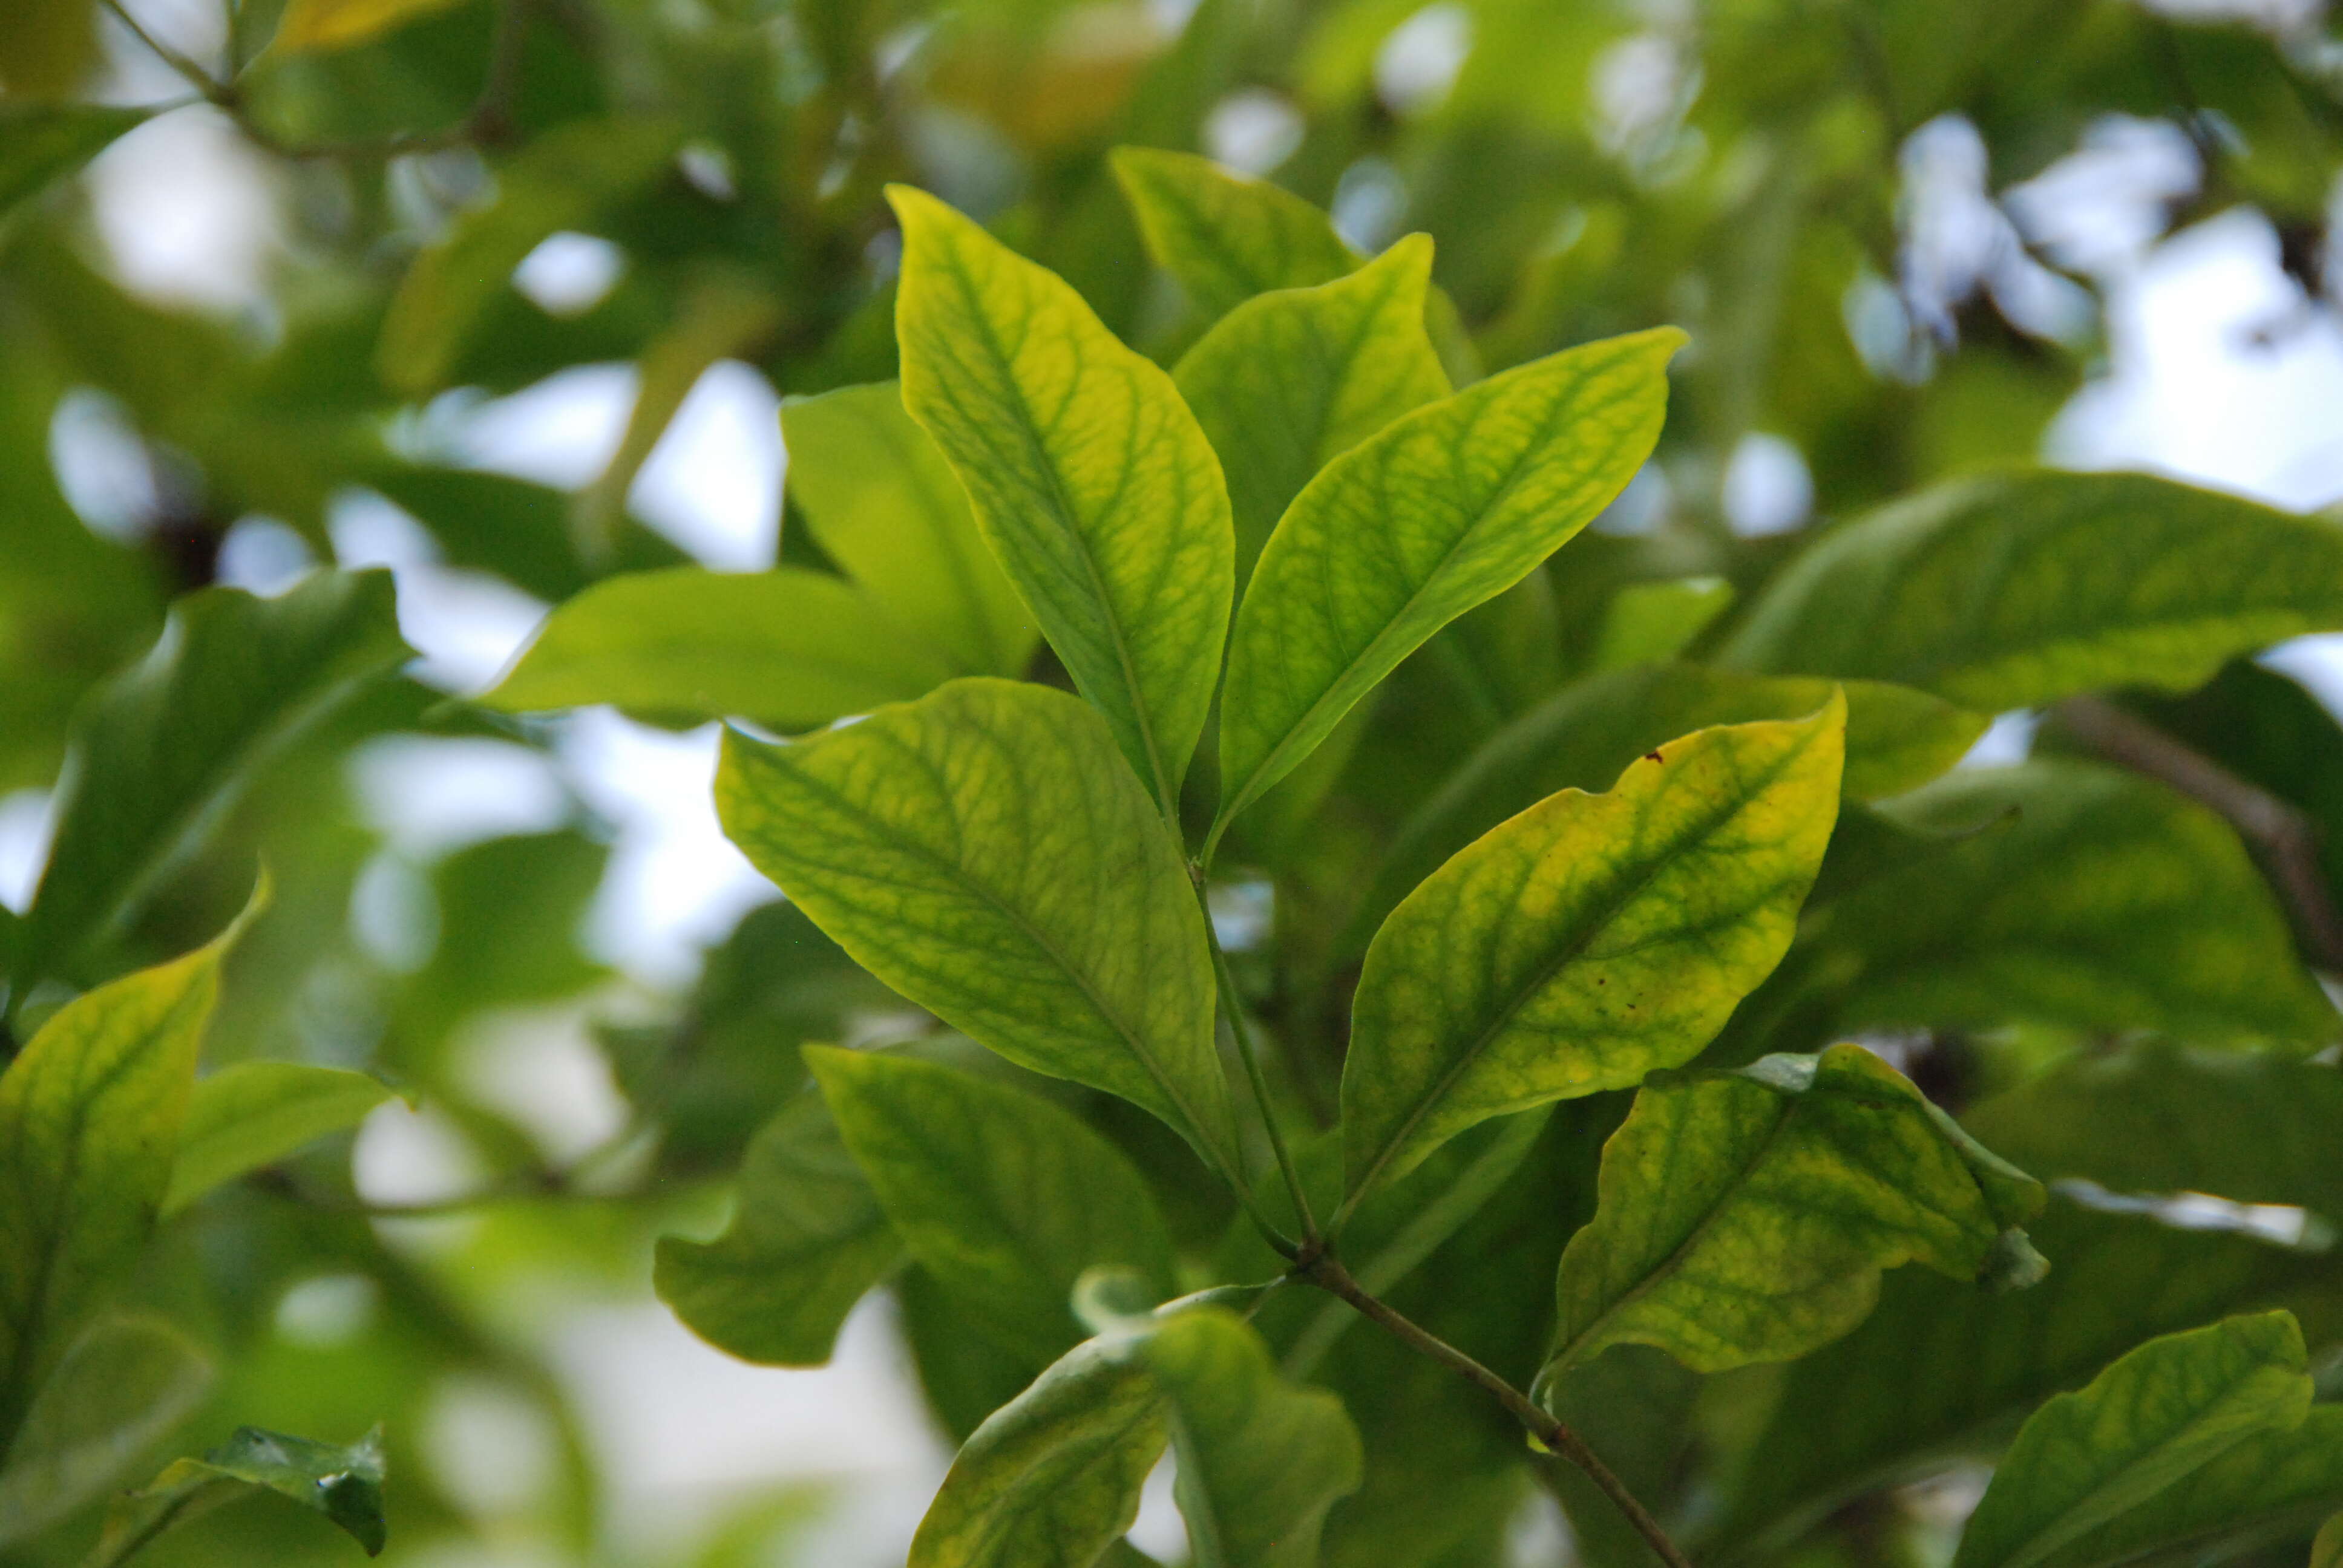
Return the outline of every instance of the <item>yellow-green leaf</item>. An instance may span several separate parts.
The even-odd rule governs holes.
[[[1443,626],[1513,586],[1580,530],[1626,485],[1657,440],[1666,402],[1665,365],[1684,337],[1671,327],[1584,346],[1520,367],[1408,415],[1329,464],[1300,494],[1269,538],[1233,626],[1221,720],[1222,800],[1216,831],[1302,760],[1358,700]]]
[[[784,401],[780,417],[789,459],[786,485],[814,538],[895,621],[939,642],[963,674],[1019,675],[1031,657],[1038,633],[1031,616],[980,535],[965,491],[932,439],[906,414],[898,384],[890,381]]]
[[[729,735],[716,788],[725,831],[851,957],[889,986],[1020,1065],[1119,1094],[1161,1117],[1225,1172],[1235,1170],[1229,1102],[1213,1040],[1214,986],[1202,919],[1183,862],[1098,712],[1070,696],[1040,686],[980,678],[951,682],[920,701],[888,708],[849,728],[785,746]]]
[[[428,15],[469,2],[466,0],[290,0],[274,41],[274,49],[284,54],[323,53],[354,46]]]
[[[1720,577],[1704,576],[1664,581],[1632,583],[1621,588],[1606,605],[1592,658],[1593,669],[1604,670],[1674,658],[1733,604],[1736,593],[1730,580]]]
[[[904,1056],[809,1046],[804,1054],[841,1134],[910,1256],[998,1342],[1047,1364],[1084,1337],[1069,1307],[1076,1282],[1091,1268],[1130,1269],[1151,1292],[1149,1305],[1177,1292],[1171,1241],[1143,1179],[1121,1151],[1068,1111],[1017,1089],[984,1081],[962,1070]]]
[[[452,373],[474,329],[532,250],[553,233],[590,227],[606,208],[648,186],[669,166],[683,136],[679,126],[645,117],[574,120],[534,137],[524,151],[498,167],[496,200],[458,218],[447,234],[417,256],[393,297],[377,349],[377,367],[392,388],[415,397],[440,389]]]
[[[2335,1568],[2343,1563],[2343,1513],[2338,1513],[2322,1526],[2314,1541],[2308,1568]]]
[[[1328,462],[1413,409],[1449,395],[1449,383],[1422,325],[1432,258],[1430,237],[1415,235],[1356,272],[1315,287],[1278,291],[1252,297],[1232,309],[1181,358],[1173,377],[1219,456],[1226,477],[1235,527],[1238,581],[1245,581],[1279,518],[1302,488]]]
[[[1272,184],[1236,175],[1201,156],[1151,148],[1120,147],[1110,159],[1152,257],[1181,284],[1202,316],[1215,320],[1258,294],[1322,285],[1353,272],[1363,260],[1336,233],[1324,211]]]
[[[1964,1532],[1955,1568],[2033,1568],[2250,1438],[2298,1426],[2309,1410],[2314,1391],[2301,1331],[2290,1312],[2270,1312],[2152,1341],[2117,1360],[2083,1389],[2051,1399],[2021,1427]]]
[[[2202,683],[2230,658],[2301,633],[2343,628],[2343,528],[2150,476],[2042,471],[1964,479],[1908,498],[1825,535],[1759,598],[1721,658],[1740,668],[1785,673],[1876,678],[1919,687],[1978,710],[1999,711],[2108,687],[2148,686],[2179,692]]]
[[[1167,1442],[1161,1400],[1154,1381],[1119,1338],[1086,1341],[1056,1362],[1022,1393],[986,1420],[961,1448],[911,1543],[907,1568],[1091,1568],[1136,1519],[1141,1486]]]
[[[2147,1560],[2169,1561],[2166,1554],[2294,1533],[2343,1503],[2343,1404],[2314,1405],[2298,1426],[2252,1434],[2147,1501],[2116,1516],[2042,1561],[2046,1568],[2100,1568]],[[2334,1528],[2320,1536],[2329,1552],[2343,1551],[2343,1528]],[[2323,1567],[2316,1546],[2308,1568]]]
[[[1236,1314],[1220,1307],[1197,1307],[1159,1318],[1137,1352],[1161,1390],[1179,1466],[1174,1491],[1188,1528],[1194,1568],[1311,1568],[1327,1512],[1337,1501],[1358,1489],[1364,1468],[1361,1439],[1340,1399],[1330,1391],[1291,1383],[1277,1374],[1262,1338]]]
[[[934,438],[967,489],[981,530],[1083,694],[1104,714],[1118,744],[1165,813],[1172,810],[1211,702],[1233,592],[1233,548],[1227,493],[1212,448],[1165,372],[1114,338],[1070,285],[1015,254],[932,196],[898,186],[889,191],[904,230],[905,252],[897,317],[905,407]]]
[[[33,1398],[90,1314],[137,1257],[156,1222],[186,1117],[202,1036],[216,999],[219,964],[268,897],[265,879],[244,914],[213,942],[178,960],[122,978],[85,994],[54,1014],[0,1077],[0,1454],[5,1454]]]
[[[1770,1056],[1745,1070],[1663,1075],[1644,1086],[1626,1121],[1604,1148],[1595,1219],[1571,1240],[1558,1271],[1556,1345],[1545,1378],[1587,1363],[1613,1343],[1654,1344],[1697,1372],[1796,1358],[1847,1332],[1872,1310],[1884,1270],[1914,1261],[1955,1279],[2021,1285],[2040,1278],[2040,1261],[2013,1229],[2034,1216],[2046,1197],[2041,1185],[1985,1151],[1875,1055],[1843,1044],[1815,1057]]]
[[[656,1292],[696,1334],[729,1354],[761,1364],[811,1367],[829,1360],[839,1328],[858,1300],[901,1262],[903,1249],[820,1095],[809,1090],[790,1100],[751,1140],[742,1158],[734,1217],[725,1232],[708,1243],[665,1236],[658,1243],[653,1274]]]
[[[1639,1082],[1649,1071],[1685,1062],[1713,1038],[1736,1003],[1780,961],[1828,841],[1838,802],[1845,707],[1836,696],[1810,719],[1705,729],[1632,764],[1608,795],[1564,790],[1503,823],[1457,854],[1398,906],[1369,948],[1357,991],[1342,1094],[1345,1163],[1353,1201],[1373,1183],[1402,1175],[1447,1138],[1488,1117]]]
[[[256,1060],[234,1063],[198,1081],[193,1093],[161,1211],[166,1216],[176,1213],[219,1185],[292,1154],[312,1141],[355,1125],[393,1093],[384,1082],[363,1073],[289,1061]]]
[[[783,732],[807,729],[932,690],[955,673],[949,660],[925,639],[895,627],[865,593],[840,578],[790,566],[747,575],[679,567],[606,578],[557,608],[509,672],[478,701],[501,711],[524,712],[605,703],[649,716],[694,721],[740,716]]]

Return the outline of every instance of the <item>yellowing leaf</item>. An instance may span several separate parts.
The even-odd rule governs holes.
[[[1842,1044],[1816,1057],[1769,1057],[1745,1070],[1657,1077],[1639,1092],[1634,1111],[1604,1149],[1595,1219],[1571,1240],[1559,1269],[1556,1348],[1544,1378],[1588,1362],[1613,1343],[1651,1343],[1701,1372],[1798,1357],[1848,1332],[1872,1310],[1884,1270],[1914,1261],[1956,1279],[2024,1284],[2039,1277],[2040,1261],[2012,1230],[2041,1209],[2044,1188],[1976,1145],[1901,1076],[1862,1048]]]
[[[1021,675],[1037,638],[1032,618],[982,540],[960,482],[932,440],[905,412],[898,383],[859,386],[783,402],[780,417],[789,458],[787,486],[817,543],[897,622],[939,642],[965,674]]]
[[[2300,1327],[2289,1312],[2271,1312],[2149,1342],[2117,1361],[2083,1389],[2051,1399],[2021,1427],[1965,1530],[1955,1568],[2033,1568],[2251,1437],[2296,1428],[2308,1412],[2314,1391]]]
[[[322,53],[354,46],[422,17],[468,2],[465,0],[290,0],[274,41],[274,49],[286,54]]]
[[[1228,1099],[1213,1040],[1214,984],[1200,912],[1184,864],[1099,713],[1068,695],[1041,687],[980,678],[951,682],[920,701],[883,709],[856,725],[786,746],[728,736],[716,790],[725,831],[828,934],[882,982],[1020,1065],[1121,1095],[1162,1118],[1225,1173],[1236,1170]]]
[[[1215,832],[1302,760],[1355,703],[1443,626],[1513,585],[1580,530],[1626,485],[1656,442],[1665,407],[1665,364],[1684,337],[1671,327],[1584,346],[1508,371],[1405,417],[1329,464],[1294,500],[1265,547],[1232,628],[1221,725],[1222,800]]]
[[[695,721],[739,716],[783,731],[803,730],[930,691],[955,673],[946,658],[924,639],[893,627],[863,591],[841,578],[794,567],[739,575],[681,567],[606,578],[556,609],[512,669],[479,702],[514,713],[604,703],[650,716]]]
[[[1399,905],[1369,948],[1358,988],[1342,1093],[1345,1163],[1353,1202],[1373,1183],[1401,1176],[1446,1139],[1482,1120],[1558,1100],[1634,1085],[1654,1070],[1683,1064],[1709,1041],[1740,1000],[1780,961],[1832,831],[1843,756],[1844,705],[1836,697],[1811,719],[1703,729],[1634,763],[1606,796],[1565,789],[1500,825],[1451,859]]]
[[[931,434],[966,487],[981,530],[1083,694],[1103,713],[1121,750],[1165,813],[1172,811],[1212,699],[1233,588],[1233,548],[1227,494],[1211,446],[1164,371],[1116,340],[1076,293],[1052,273],[1020,257],[932,196],[898,186],[889,191],[904,232],[905,252],[897,317],[905,407]]]
[[[2202,683],[2230,658],[2301,633],[2343,628],[2343,528],[2147,475],[2037,471],[1960,480],[1903,500],[1825,535],[1759,596],[1721,659],[1753,670],[1898,680],[1989,713],[2100,689],[2137,684],[2180,691]]]
[[[166,1191],[192,1090],[201,1038],[216,998],[219,964],[268,897],[265,879],[244,914],[212,943],[181,958],[103,985],[65,1005],[42,1027],[0,1078],[0,1455],[15,1433],[34,1397],[90,1314],[137,1256],[151,1231]]]
[[[1404,238],[1373,263],[1322,286],[1260,295],[1233,308],[1179,361],[1173,379],[1219,455],[1228,484],[1235,528],[1238,580],[1247,578],[1275,523],[1302,487],[1330,461],[1407,412],[1448,395],[1450,385],[1422,325],[1433,253],[1428,236]]]

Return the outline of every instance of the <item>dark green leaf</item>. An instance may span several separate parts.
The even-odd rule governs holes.
[[[830,734],[776,747],[729,735],[716,786],[719,815],[731,839],[850,954],[885,983],[1020,1065],[1120,1094],[1160,1116],[1224,1171],[1235,1170],[1228,1097],[1213,1040],[1214,985],[1200,912],[1184,867],[1138,780],[1115,763],[1116,739],[1095,710],[1059,691],[993,679],[966,679]]]
[[[234,1063],[198,1081],[191,1097],[161,1211],[167,1218],[223,1183],[290,1155],[318,1138],[353,1126],[393,1093],[384,1082],[362,1073],[288,1061],[256,1060]]]
[[[905,412],[899,385],[882,382],[784,402],[780,417],[789,455],[788,487],[816,541],[894,620],[937,642],[952,658],[958,674],[1021,675],[1037,638],[1031,618],[978,531],[964,489],[933,441]]]
[[[2003,1238],[2041,1209],[2043,1188],[1973,1141],[1901,1076],[1860,1047],[1838,1045],[1815,1057],[1770,1057],[1745,1070],[1656,1077],[1640,1091],[1634,1110],[1604,1151],[1597,1215],[1564,1251],[1558,1281],[1559,1333],[1546,1378],[1587,1362],[1613,1343],[1654,1344],[1697,1372],[1796,1358],[1847,1332],[1872,1310],[1884,1270],[1914,1261],[1956,1280],[1982,1280],[2010,1257],[2026,1258],[2022,1237]]]
[[[114,141],[149,118],[148,111],[138,108],[13,101],[0,106],[0,216],[51,183],[80,167]]]
[[[1598,671],[1674,658],[1733,603],[1736,596],[1731,581],[1718,577],[1695,577],[1666,581],[1634,583],[1623,588],[1608,603],[1594,645],[1593,668]]]
[[[947,1066],[904,1057],[809,1046],[805,1055],[840,1131],[904,1246],[950,1296],[1000,1340],[1045,1364],[1082,1337],[1068,1306],[1076,1281],[1094,1267],[1134,1271],[1154,1302],[1177,1292],[1171,1241],[1143,1181],[1124,1154],[1071,1112],[1031,1095]]]
[[[493,571],[536,598],[558,604],[585,589],[596,575],[580,560],[569,518],[571,500],[565,492],[498,473],[450,467],[401,467],[367,474],[367,484],[421,522],[451,566]],[[613,571],[645,571],[686,564],[689,558],[665,537],[629,518],[620,527],[606,566]]]
[[[649,716],[694,722],[738,715],[787,732],[818,728],[841,717],[922,695],[953,675],[952,663],[925,640],[891,625],[869,595],[841,578],[789,566],[754,574],[726,574],[692,566],[606,578],[558,608],[499,685],[478,699],[488,707],[515,713],[605,703]]]
[[[1507,372],[1404,417],[1332,462],[1298,497],[1271,536],[1232,628],[1221,724],[1222,827],[1303,759],[1359,699],[1447,622],[1511,587],[1586,525],[1623,488],[1654,447],[1665,410],[1665,363],[1684,339],[1674,327],[1591,344]]]
[[[24,1421],[27,1409],[93,1311],[140,1255],[166,1191],[193,1086],[200,1040],[216,999],[220,962],[267,899],[265,880],[240,919],[210,944],[171,962],[124,977],[77,998],[49,1019],[0,1078],[0,1457]]]
[[[269,1492],[320,1513],[359,1543],[369,1556],[379,1555],[386,1543],[383,1503],[384,1462],[378,1430],[347,1448],[246,1427],[200,1460],[181,1459],[169,1465],[147,1487],[119,1499],[109,1512],[99,1544],[83,1568],[116,1568],[164,1532],[224,1504]]]
[[[1064,281],[1011,252],[936,198],[900,186],[890,190],[905,233],[905,262],[898,307],[905,406],[933,437],[966,487],[980,529],[1084,695],[1105,715],[1117,742],[1164,812],[1172,810],[1211,702],[1233,591],[1233,547],[1227,493],[1211,446],[1164,371],[1119,342]]]
[[[1916,496],[1837,529],[1815,544],[1756,600],[1723,660],[1753,670],[1898,680],[1982,711],[2002,711],[2103,688],[2138,684],[2178,692],[2201,683],[2230,658],[2303,632],[2343,628],[2343,532],[2332,525],[2147,476],[2040,471],[1967,479]]]
[[[1432,257],[1429,239],[1413,236],[1358,271],[1312,288],[1282,290],[1252,298],[1232,310],[1178,362],[1173,378],[1218,455],[1226,477],[1235,528],[1237,581],[1243,585],[1277,521],[1303,487],[1327,463],[1413,409],[1449,395],[1449,383],[1422,325]]]
[[[667,1236],[658,1245],[653,1282],[659,1295],[695,1333],[735,1357],[765,1364],[807,1366],[828,1361],[839,1327],[858,1300],[898,1265],[904,1251],[820,1097],[809,1090],[790,1101],[750,1141],[739,1172],[736,1211],[726,1233],[705,1244]]]
[[[1647,1072],[1689,1060],[1787,950],[1798,909],[1823,858],[1839,794],[1845,707],[1836,696],[1811,719],[1703,729],[1634,764],[1607,796],[1564,790],[1498,827],[1454,857],[1397,907],[1369,949],[1353,1004],[1352,1040],[1342,1085],[1345,1163],[1351,1194],[1403,1173],[1452,1135],[1487,1117],[1638,1082]]]
[[[321,573],[273,600],[226,588],[209,588],[176,602],[162,638],[144,661],[97,693],[76,718],[73,759],[57,789],[55,841],[21,936],[17,973],[23,980],[73,969],[89,945],[108,936],[206,834],[269,759],[409,654],[398,635],[389,572]]]
[[[2302,1422],[2314,1394],[2300,1328],[2290,1314],[2275,1311],[2153,1341],[2120,1358],[2083,1389],[2048,1400],[2021,1428],[1964,1532],[1955,1568],[2034,1568],[2249,1438],[2289,1431]]]

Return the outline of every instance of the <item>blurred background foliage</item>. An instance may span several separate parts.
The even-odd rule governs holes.
[[[1352,732],[1325,814],[1263,810],[1242,849],[1259,875],[1219,890],[1227,930],[1294,1060],[1296,1102],[1322,1107],[1337,1057],[1354,916],[1401,826],[1495,729],[1569,681],[1691,646],[1815,527],[1937,478],[2036,457],[2051,422],[2107,364],[2105,226],[2138,246],[2247,208],[2296,293],[2267,336],[2331,330],[2343,34],[2320,5],[1997,0],[15,0],[0,30],[0,796],[22,913],[52,820],[72,878],[7,927],[14,1040],[77,990],[199,944],[230,918],[265,860],[279,898],[234,960],[207,1064],[279,1059],[367,1070],[398,1094],[361,1133],[317,1141],[201,1199],[164,1230],[133,1293],[201,1342],[209,1390],[156,1452],[196,1452],[244,1422],[344,1442],[385,1423],[396,1563],[876,1563],[900,1550],[945,1447],[1032,1370],[970,1340],[915,1271],[847,1370],[740,1385],[805,1412],[791,1455],[720,1463],[624,1401],[690,1351],[644,1338],[654,1238],[714,1233],[749,1141],[803,1085],[798,1043],[931,1033],[787,907],[756,908],[696,960],[626,963],[610,938],[664,895],[613,860],[614,809],[583,759],[620,731],[468,707],[491,671],[407,658],[478,602],[522,623],[606,577],[693,558],[635,509],[639,476],[711,367],[799,395],[893,376],[891,179],[932,188],[1075,284],[1113,329],[1168,362],[1217,311],[1153,266],[1104,157],[1119,144],[1205,153],[1322,206],[1358,250],[1430,232],[1452,365],[1492,371],[1590,337],[1673,321],[1692,332],[1659,459],[1594,534],[1404,669]],[[1373,1443],[1411,1441],[1443,1506],[1369,1491],[1339,1510],[1329,1561],[1425,1565],[1555,1561],[1560,1531],[1523,1490],[1515,1441],[1437,1371],[1353,1333],[1328,1361]],[[261,196],[255,289],[208,303],[132,275],[83,169],[192,123]],[[1459,1288],[1478,1269],[1550,1270],[1604,1108],[1589,1101],[1397,1301],[1480,1354],[1534,1358],[1539,1332]],[[2197,695],[2133,707],[2322,823],[2343,827],[2343,730],[2285,675],[2240,664]],[[1966,1012],[1938,996],[1946,1028],[1898,1036],[1920,1081],[1957,1106],[2146,1020],[2071,1006]],[[466,432],[498,399],[614,363],[634,371],[600,469],[572,487],[493,471]],[[2162,801],[2101,800],[2050,783],[2062,806],[1857,893],[1836,928],[1896,923],[1938,876],[2005,886],[2067,811],[2168,848]],[[350,1548],[313,1516],[252,1503],[155,1547],[156,1564],[341,1562]],[[1843,1504],[1787,1562],[1900,1563],[1943,1511],[1936,1493],[1869,1493]],[[1776,1452],[1835,1374],[1806,1367],[1703,1394],[1702,1452],[1728,1462],[1771,1414]],[[1685,1408],[1618,1413],[1596,1443],[1681,1509],[1693,1387],[1644,1366]],[[1182,1246],[1209,1251],[1227,1220],[1160,1128],[1052,1085],[1152,1159]],[[1811,1050],[1833,1029],[1916,1021],[1893,995],[1825,1009],[1761,991],[1727,1039]],[[319,578],[256,601],[213,585],[286,588],[308,565],[374,561],[351,518],[390,518],[440,590],[437,623],[385,576]],[[2343,1288],[2261,1242],[2172,1232],[2177,1269]],[[1766,1520],[1818,1495],[1802,1460],[1737,1500]],[[1545,782],[1599,785],[1645,739],[1620,734]],[[78,1525],[0,1549],[7,1563],[72,1563],[88,1537]],[[1835,1359],[1894,1354],[1894,1314],[1929,1312],[1914,1285]],[[779,559],[836,570],[784,500]],[[2077,1209],[2042,1233],[2087,1253],[2114,1221]],[[1791,965],[1831,963],[1829,923]],[[2241,994],[2301,986],[2292,960]],[[2187,1318],[2145,1305],[2132,1337]],[[1916,962],[1956,939],[1915,927]]]

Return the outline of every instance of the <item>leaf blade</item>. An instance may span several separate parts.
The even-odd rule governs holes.
[[[257,1060],[234,1063],[196,1081],[160,1212],[167,1219],[216,1187],[289,1155],[317,1138],[351,1127],[394,1094],[381,1081],[362,1073],[288,1061]]]

